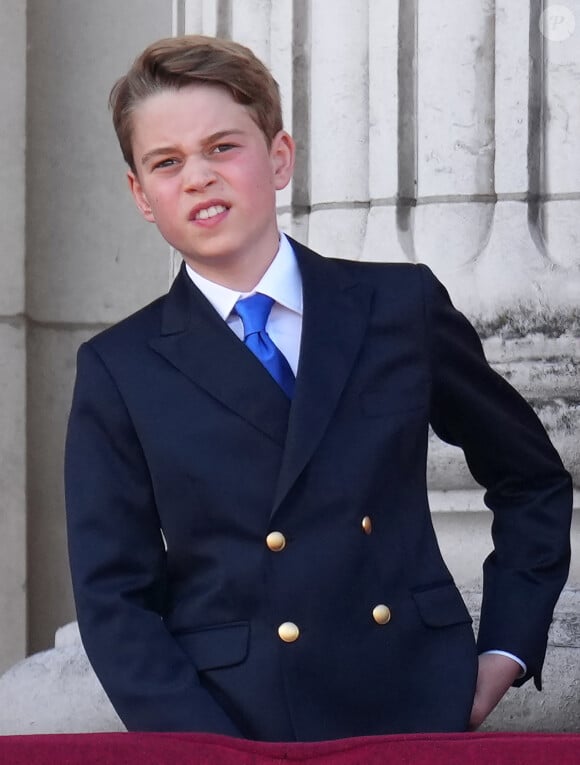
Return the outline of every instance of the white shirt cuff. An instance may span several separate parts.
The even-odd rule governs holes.
[[[522,679],[527,673],[527,667],[525,663],[520,659],[516,656],[508,652],[501,650],[489,650],[482,653],[481,655],[490,654],[496,654],[505,656],[511,659],[520,665],[522,671],[517,679]]]

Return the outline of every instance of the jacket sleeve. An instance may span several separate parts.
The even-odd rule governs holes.
[[[447,442],[462,447],[471,474],[485,489],[485,503],[494,513],[492,528],[494,549],[484,563],[483,597],[478,642],[478,651],[501,649],[521,658],[527,666],[527,675],[515,683],[519,685],[533,676],[537,687],[541,689],[541,673],[554,606],[567,578],[570,559],[570,529],[572,506],[572,482],[534,411],[514,389],[487,364],[478,335],[465,317],[453,307],[445,290],[427,268],[422,266],[431,372],[431,423],[437,435]]]
[[[89,343],[79,349],[76,382],[68,428],[65,459],[65,480],[69,554],[79,625],[85,649],[97,675],[117,712],[129,730],[148,731],[201,731],[241,736],[236,726],[200,682],[194,666],[166,629],[162,618],[166,577],[166,557],[150,476],[145,458],[128,412],[114,381],[100,357]]]

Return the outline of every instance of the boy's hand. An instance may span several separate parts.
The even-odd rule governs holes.
[[[479,727],[501,699],[522,671],[520,665],[512,659],[500,654],[484,654],[479,657],[479,664],[475,695],[468,728],[473,731]]]

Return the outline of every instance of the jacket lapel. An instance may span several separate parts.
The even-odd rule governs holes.
[[[282,446],[286,437],[290,403],[278,385],[254,356],[224,323],[213,307],[191,281],[183,266],[164,301],[161,335],[150,340],[150,346],[193,382],[202,388],[215,399]]]
[[[295,391],[289,418],[285,449],[277,487],[273,512],[275,512],[310,459],[330,422],[350,373],[367,328],[372,287],[354,282],[337,263],[324,258],[293,241],[303,281],[303,323],[300,358]]]

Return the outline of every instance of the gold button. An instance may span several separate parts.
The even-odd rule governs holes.
[[[266,543],[268,547],[271,551],[278,552],[283,550],[286,545],[286,541],[285,537],[282,533],[277,531],[273,531],[267,535],[266,539]]]
[[[361,524],[363,530],[365,534],[370,535],[372,532],[372,521],[370,517],[369,516],[365,516],[362,520]]]
[[[298,638],[300,633],[299,629],[297,625],[291,622],[285,622],[280,625],[278,629],[278,634],[281,640],[285,642],[290,643],[295,642]]]
[[[378,604],[373,610],[372,614],[374,619],[377,624],[384,625],[388,623],[391,619],[391,612],[388,606],[382,604]]]

